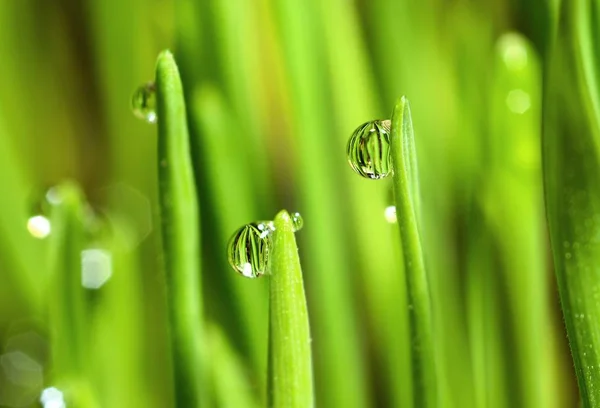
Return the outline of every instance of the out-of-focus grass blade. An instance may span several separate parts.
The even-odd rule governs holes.
[[[248,349],[253,368],[256,372],[253,378],[266,379],[266,357],[264,345],[267,340],[267,286],[264,280],[248,281],[229,269],[225,255],[227,244],[231,233],[248,221],[257,219],[259,213],[255,200],[255,193],[250,162],[257,159],[248,155],[245,147],[234,134],[244,132],[235,125],[235,118],[231,113],[220,92],[215,88],[206,85],[194,93],[192,99],[192,118],[196,128],[194,145],[202,146],[202,152],[197,152],[198,156],[196,174],[202,173],[205,191],[211,192],[205,201],[212,210],[213,217],[214,239],[209,243],[220,257],[212,261],[214,266],[206,275],[207,282],[215,291],[215,298],[209,297],[214,305],[213,312],[223,321],[224,327],[229,333],[237,338],[237,345],[244,349]],[[223,299],[227,299],[228,304],[223,306]]]
[[[271,2],[275,7],[278,26],[277,45],[282,51],[290,90],[292,134],[297,147],[298,178],[299,204],[302,214],[312,222],[305,232],[307,261],[304,265],[305,280],[312,293],[311,312],[312,334],[314,338],[315,366],[315,390],[317,405],[329,407],[340,406],[350,408],[367,406],[369,399],[369,385],[367,381],[362,334],[357,321],[358,308],[353,299],[353,284],[347,273],[352,270],[352,263],[346,253],[347,239],[343,232],[347,222],[339,199],[344,190],[339,181],[339,170],[348,171],[341,159],[338,166],[332,158],[332,151],[341,153],[331,137],[332,123],[327,113],[329,82],[325,74],[327,64],[323,57],[323,32],[314,3],[304,3],[302,8],[286,0],[276,0]]]
[[[52,364],[56,379],[76,379],[85,376],[86,347],[88,343],[86,336],[88,331],[86,320],[88,306],[86,302],[84,290],[81,279],[81,253],[85,246],[85,219],[84,208],[85,204],[83,195],[78,186],[69,181],[53,188],[60,202],[53,207],[51,217],[52,232],[50,238],[50,247],[49,262],[51,269],[49,289],[46,295],[51,308],[50,312],[51,330]]]
[[[93,370],[94,386],[98,390],[98,398],[103,406],[126,406],[132,408],[147,407],[151,400],[153,404],[166,404],[160,392],[156,390],[150,395],[147,391],[150,386],[148,382],[148,370],[154,368],[148,358],[148,349],[143,332],[145,300],[142,294],[141,274],[139,260],[140,248],[133,252],[128,247],[134,233],[128,220],[118,216],[110,215],[110,224],[105,227],[111,233],[107,236],[100,236],[93,245],[105,253],[110,262],[105,268],[110,268],[110,279],[96,291],[90,291],[90,296],[94,296],[94,324],[91,343],[92,351],[88,357],[89,363]]]
[[[240,407],[257,408],[261,406],[256,397],[256,393],[253,389],[248,377],[250,373],[244,365],[242,360],[235,350],[229,339],[223,331],[217,325],[209,325],[207,329],[207,333],[211,363],[211,370],[212,382],[214,389],[215,399],[217,406],[225,408],[230,407]]]
[[[159,181],[163,242],[166,274],[172,359],[174,370],[175,390],[177,405],[196,407],[202,402],[202,372],[201,350],[203,338],[202,333],[202,311],[200,269],[200,245],[198,207],[189,146],[185,104],[181,82],[176,64],[172,54],[166,50],[158,56],[156,72],[157,112],[158,120],[158,157]]]
[[[282,408],[302,408],[314,406],[310,328],[302,275],[292,220],[284,209],[274,219],[273,255],[270,268],[271,272],[269,278],[270,282],[269,361],[268,390],[268,406]]]
[[[86,237],[86,205],[82,192],[75,183],[66,182],[53,188],[58,201],[52,208],[49,262],[51,270],[46,298],[50,308],[50,338],[52,369],[52,382],[65,389],[67,401],[78,401],[81,406],[88,408],[95,405],[86,402],[94,399],[86,395],[85,385],[89,378],[89,338],[88,333],[90,325],[89,318],[89,304],[82,284],[81,265],[82,251],[85,247]]]
[[[600,407],[600,327],[597,323],[600,312],[600,177],[600,118],[598,110],[599,89],[597,79],[599,51],[596,41],[598,23],[597,3],[590,1],[581,0],[570,2],[562,2],[561,15],[557,37],[552,50],[545,84],[547,90],[544,105],[543,161],[546,208],[561,303],[582,399],[583,407]]]
[[[492,233],[496,239],[500,260],[499,277],[501,284],[496,286],[496,292],[506,290],[507,332],[511,334],[504,340],[511,346],[509,360],[514,361],[513,371],[508,377],[516,387],[514,393],[509,393],[512,404],[530,407],[549,407],[558,400],[553,392],[557,387],[552,386],[550,368],[554,358],[552,343],[545,340],[551,338],[550,325],[549,278],[546,257],[546,228],[543,207],[541,160],[541,75],[537,54],[525,38],[515,33],[507,33],[498,39],[491,96],[490,123],[491,134],[490,157],[486,164],[485,179],[480,190],[485,214]]]
[[[419,212],[420,195],[413,128],[408,100],[403,97],[397,101],[392,117],[391,132],[391,152],[394,168],[394,194],[404,261],[411,335],[413,379],[413,397],[415,407],[433,408],[437,406],[437,386],[435,356],[432,328],[431,302],[423,254],[421,246]]]

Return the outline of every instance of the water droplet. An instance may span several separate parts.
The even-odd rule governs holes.
[[[81,280],[83,288],[92,289],[98,289],[104,285],[109,280],[112,275],[112,258],[111,253],[103,249],[89,248],[81,251]]]
[[[354,131],[348,142],[347,149],[347,155],[349,163],[353,170],[363,177],[373,179],[380,179],[389,175],[392,171],[392,167],[390,151],[390,128],[391,124],[389,120],[375,120],[363,124]]]
[[[27,224],[27,229],[31,235],[35,238],[42,239],[46,238],[51,232],[51,224],[48,218],[43,215],[34,215],[28,219]]]
[[[394,206],[389,206],[385,208],[384,212],[384,216],[387,222],[392,223],[396,223],[397,221],[396,207]]]
[[[155,123],[157,119],[156,110],[156,90],[154,82],[148,82],[137,89],[132,96],[131,107],[135,116],[150,123]]]
[[[531,105],[531,100],[529,94],[524,91],[520,89],[514,89],[509,92],[506,99],[506,103],[509,109],[513,112],[517,114],[523,114],[530,109]]]
[[[274,230],[273,221],[267,221],[248,224],[237,230],[228,243],[228,259],[232,268],[244,276],[250,278],[256,278],[266,273],[267,271],[272,243],[272,233]]]
[[[43,390],[40,397],[40,401],[44,408],[65,408],[66,406],[64,400],[64,396],[62,392],[58,389],[54,387],[50,387]]]
[[[300,213],[296,212],[295,212],[291,214],[291,219],[293,226],[293,231],[296,232],[302,229],[304,222],[302,217]]]

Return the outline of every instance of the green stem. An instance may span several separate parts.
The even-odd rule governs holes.
[[[158,155],[159,183],[162,223],[163,245],[165,261],[172,359],[174,368],[176,401],[178,406],[195,407],[200,406],[202,399],[202,363],[201,358],[202,336],[202,309],[200,271],[200,241],[198,207],[189,148],[185,105],[182,86],[177,66],[172,55],[168,50],[159,55],[157,63],[156,74],[158,133]]]
[[[411,335],[414,403],[416,407],[432,408],[437,406],[437,384],[432,327],[431,304],[427,276],[421,244],[419,221],[420,204],[415,144],[409,105],[408,100],[403,97],[397,101],[392,117],[391,132],[391,151],[394,168],[393,184],[397,215],[404,258]]]
[[[270,283],[270,301],[268,403],[268,407],[295,408],[306,408],[314,405],[312,372],[311,343],[308,315],[301,270],[292,222],[288,213],[284,210],[277,215],[274,222],[275,228]]]

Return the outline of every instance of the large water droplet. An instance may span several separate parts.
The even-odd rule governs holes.
[[[390,120],[375,120],[363,124],[356,129],[349,140],[347,147],[347,155],[349,163],[353,170],[360,175],[366,178],[375,179],[380,179],[389,175],[392,171],[392,166],[390,152]]]
[[[132,110],[135,116],[148,122],[149,123],[155,123],[157,119],[156,110],[156,90],[154,82],[148,82],[137,89],[132,96],[131,105]]]
[[[293,226],[293,231],[296,232],[302,229],[304,222],[302,217],[300,213],[299,212],[295,212],[291,214],[291,219]]]
[[[228,248],[228,260],[233,269],[242,275],[249,278],[256,278],[266,273],[268,268],[270,252],[272,245],[272,233],[274,229],[272,221],[267,221],[248,224],[237,230],[229,241]]]

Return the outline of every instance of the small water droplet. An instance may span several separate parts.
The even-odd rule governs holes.
[[[291,219],[293,226],[293,231],[296,232],[302,229],[304,222],[302,217],[300,213],[299,212],[295,212],[291,214]]]
[[[384,212],[384,216],[387,222],[392,224],[397,222],[397,220],[396,207],[392,205],[385,208]]]
[[[156,108],[156,90],[154,82],[148,82],[137,89],[132,96],[131,105],[132,110],[135,116],[150,123],[155,123],[157,119]]]
[[[570,252],[566,252],[568,253],[565,253],[565,258],[567,259],[571,259],[572,256]]]
[[[228,260],[233,269],[242,275],[249,278],[256,278],[266,273],[267,271],[272,243],[272,234],[274,227],[272,221],[266,221],[247,224],[236,231],[229,241],[227,250]]]
[[[392,171],[392,167],[390,151],[390,120],[375,120],[363,124],[354,131],[348,142],[347,149],[347,157],[350,165],[354,171],[363,177],[373,179],[380,179],[388,176]]]
[[[498,41],[498,48],[502,56],[502,58],[506,66],[511,70],[516,71],[524,69],[528,63],[528,53],[525,39],[520,34],[514,33],[503,34]]]
[[[42,239],[46,238],[51,232],[51,224],[48,218],[43,215],[37,215],[32,216],[28,219],[27,224],[27,229],[31,235],[35,238]]]

